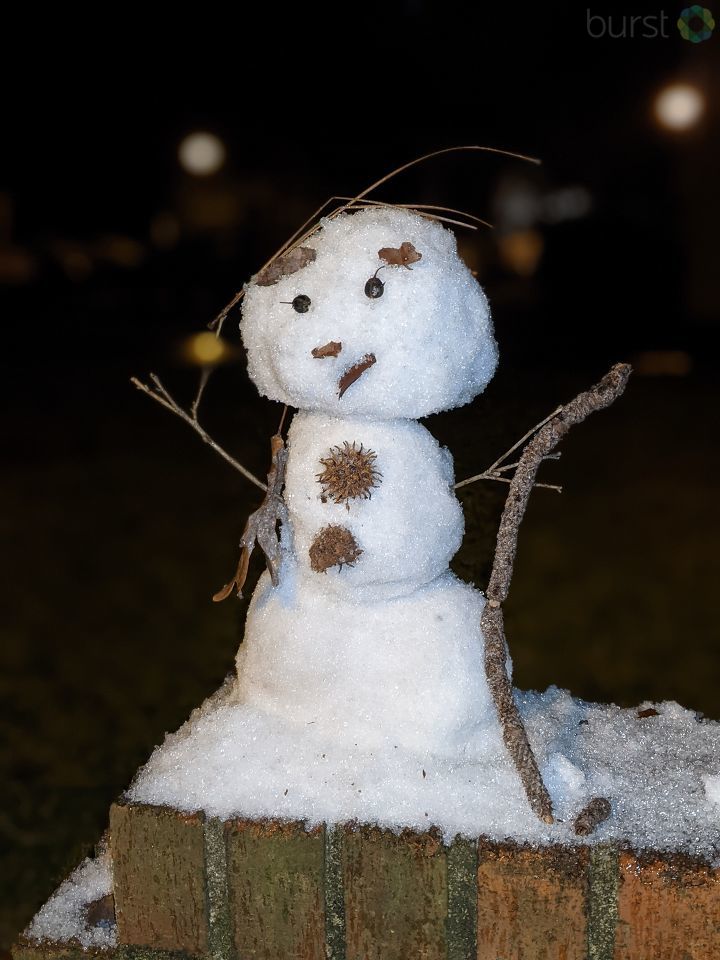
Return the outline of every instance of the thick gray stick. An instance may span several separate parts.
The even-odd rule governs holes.
[[[616,364],[599,383],[561,408],[528,443],[521,456],[511,483],[500,523],[492,571],[487,590],[487,600],[481,621],[485,644],[485,669],[489,687],[496,706],[505,744],[518,771],[529,802],[536,815],[546,823],[554,823],[551,799],[544,784],[513,696],[513,691],[506,667],[507,650],[502,605],[508,595],[516,552],[519,527],[524,515],[540,464],[555,448],[572,426],[585,420],[591,413],[607,407],[622,394],[631,372],[629,364]]]

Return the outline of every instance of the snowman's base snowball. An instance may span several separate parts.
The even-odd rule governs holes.
[[[484,595],[449,572],[405,596],[374,603],[359,604],[328,595],[321,575],[306,577],[284,569],[282,586],[273,588],[266,573],[256,589],[248,615],[245,639],[238,655],[238,700],[293,724],[327,731],[327,739],[362,746],[397,746],[440,755],[456,755],[478,729],[493,729],[499,742],[500,732],[484,672],[481,620]]]

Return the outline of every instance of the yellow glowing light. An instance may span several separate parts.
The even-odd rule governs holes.
[[[702,92],[695,86],[685,83],[674,83],[667,86],[658,93],[654,102],[654,109],[657,120],[664,127],[670,130],[680,132],[688,130],[697,124],[703,115],[705,108],[705,99]]]
[[[179,162],[186,172],[196,176],[207,176],[217,172],[223,165],[226,155],[226,150],[222,141],[215,134],[204,132],[195,132],[185,137],[180,144],[178,152]]]
[[[521,276],[529,277],[536,271],[543,252],[544,242],[540,233],[533,229],[515,231],[499,238],[498,245],[500,258],[504,266],[512,270]]]
[[[692,371],[692,358],[687,352],[678,350],[650,350],[639,353],[635,359],[633,367],[637,374],[641,376],[686,376]]]
[[[210,332],[203,332],[190,336],[184,343],[185,357],[189,362],[203,366],[209,366],[217,364],[228,358],[229,350],[223,341]]]

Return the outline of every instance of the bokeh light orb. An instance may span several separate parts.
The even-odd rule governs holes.
[[[195,176],[208,176],[217,172],[223,165],[226,155],[225,144],[213,133],[197,131],[188,135],[181,141],[178,151],[178,156],[180,164],[185,171]]]
[[[654,111],[659,124],[669,130],[681,132],[694,127],[702,117],[705,109],[705,99],[702,92],[695,86],[685,83],[673,83],[662,89],[657,95],[654,102]]]
[[[188,337],[184,343],[184,352],[186,360],[192,364],[203,366],[214,366],[228,359],[228,349],[225,343],[212,332],[201,332]]]

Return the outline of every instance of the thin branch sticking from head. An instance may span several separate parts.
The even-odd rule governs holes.
[[[396,168],[375,181],[358,194],[350,198],[334,196],[325,200],[288,240],[263,265],[258,272],[262,271],[279,256],[304,242],[318,230],[319,225],[318,219],[327,206],[338,200],[344,201],[327,215],[327,219],[333,219],[347,210],[360,208],[368,196],[381,186],[405,171],[427,160],[446,154],[460,152],[485,152],[522,160],[534,164],[540,164],[539,159],[522,154],[491,147],[476,145],[460,145],[433,151],[416,158]],[[219,335],[225,320],[230,312],[244,296],[244,286],[208,325],[212,329]],[[421,206],[428,210],[433,209],[432,205],[407,205],[421,212]],[[460,225],[472,227],[473,225],[456,221]],[[470,215],[463,214],[471,219],[476,219]]]

